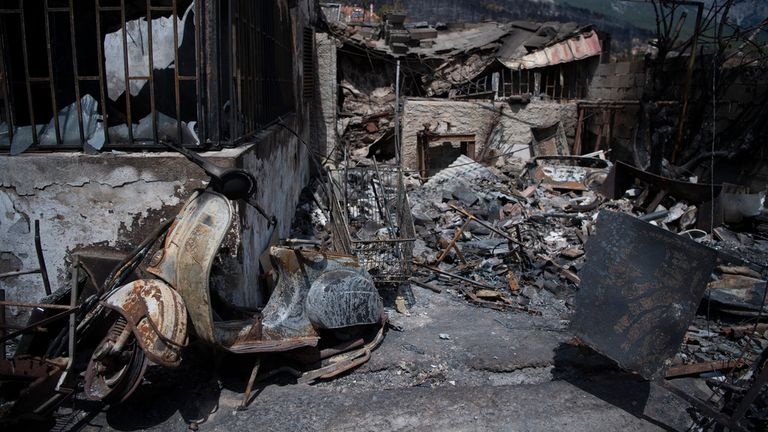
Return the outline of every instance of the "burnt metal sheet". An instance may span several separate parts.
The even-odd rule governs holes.
[[[573,332],[595,350],[616,361],[621,367],[637,372],[647,379],[660,378],[666,361],[676,354],[703,295],[716,260],[716,251],[695,242],[649,224],[629,215],[601,210],[596,225],[596,234],[585,244],[587,263],[580,274],[581,284],[575,302],[576,311],[572,321]]]
[[[270,258],[278,276],[277,284],[262,312],[249,320],[215,322],[214,329],[216,338],[223,348],[234,353],[251,353],[281,351],[302,347],[312,347],[317,345],[319,336],[309,316],[310,309],[321,314],[328,313],[308,298],[315,282],[325,274],[332,274],[341,270],[367,279],[369,284],[373,286],[370,276],[360,265],[354,256],[304,249],[294,249],[283,247],[270,247]],[[337,319],[360,319],[359,323],[370,322],[366,317],[375,316],[380,317],[382,308],[379,299],[372,299],[367,293],[354,293],[348,288],[328,295],[338,304],[322,306],[348,315],[344,318],[337,317]],[[361,296],[366,300],[362,303],[356,302]],[[351,310],[357,313],[350,315]],[[317,300],[317,292],[313,297]]]
[[[603,193],[610,199],[619,199],[624,195],[625,191],[631,188],[636,178],[645,182],[655,189],[667,191],[673,197],[695,204],[707,202],[712,200],[713,186],[709,184],[684,182],[653,174],[617,160],[604,185]],[[720,196],[722,185],[714,185],[714,197]]]

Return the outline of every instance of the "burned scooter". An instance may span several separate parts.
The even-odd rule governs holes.
[[[314,349],[315,370],[296,374],[300,382],[332,377],[367,361],[371,350],[382,340],[385,317],[380,296],[370,276],[352,256],[302,249],[270,247],[269,256],[277,277],[273,292],[263,310],[254,311],[229,305],[227,311],[217,310],[215,296],[209,283],[214,260],[235,216],[234,199],[245,200],[274,225],[275,221],[252,198],[256,183],[250,174],[242,170],[225,170],[184,149],[173,147],[205,170],[213,179],[208,189],[195,191],[162,236],[155,235],[153,243],[164,237],[163,243],[144,270],[157,278],[144,278],[121,285],[122,275],[143,261],[151,247],[144,247],[115,272],[98,305],[81,326],[87,326],[92,316],[107,312],[117,317],[111,329],[92,354],[85,375],[85,393],[89,399],[118,401],[127,398],[140,382],[149,361],[165,367],[178,367],[188,336],[188,326],[196,337],[213,348],[236,354],[283,352],[299,348]],[[341,345],[321,351],[318,343],[326,333]],[[258,371],[258,359],[242,402],[245,407]],[[140,354],[126,355],[125,348],[132,343],[140,347]],[[374,336],[362,340],[354,330],[368,329]]]

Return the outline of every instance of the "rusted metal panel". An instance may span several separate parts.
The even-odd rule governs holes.
[[[139,280],[130,283],[120,288],[103,301],[106,306],[117,311],[126,319],[138,342],[148,358],[158,364],[168,367],[175,367],[181,362],[180,350],[186,344],[187,336],[187,312],[181,296],[165,283],[159,280]]]
[[[574,60],[574,57],[569,47],[569,45],[566,41],[566,43],[559,43],[545,49],[545,54],[546,54],[550,64],[557,64],[566,63]]]
[[[569,48],[572,53],[575,60],[579,60],[601,54],[602,50],[601,44],[598,36],[595,32],[591,32],[588,34],[582,34],[575,38],[570,39],[566,41]]]
[[[590,31],[578,35],[568,40],[562,41],[545,48],[526,55],[518,59],[506,60],[500,60],[504,65],[512,70],[527,69],[531,69],[567,63],[599,55],[603,52],[599,38],[595,32]]]
[[[587,260],[586,265],[580,274],[582,281],[575,302],[576,311],[572,321],[572,328],[576,335],[593,348],[617,362],[620,366],[639,373],[649,379],[661,377],[664,364],[676,354],[703,295],[707,282],[715,264],[716,251],[625,214],[601,210],[596,225],[597,232],[585,245]]]

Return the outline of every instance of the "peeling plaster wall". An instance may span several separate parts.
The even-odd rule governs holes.
[[[13,265],[21,268],[0,268],[0,272],[39,268],[34,247],[34,220],[40,220],[42,246],[53,290],[63,286],[66,280],[68,269],[67,260],[71,252],[85,246],[97,244],[128,251],[163,218],[172,217],[193,189],[203,186],[207,180],[204,172],[178,155],[169,153],[84,155],[75,153],[57,153],[53,154],[26,154],[13,157],[0,155],[0,254],[19,258]],[[0,279],[0,288],[6,289],[6,298],[17,301],[34,302],[44,296],[41,276],[34,274],[19,277]],[[9,308],[9,320],[18,322],[25,319],[27,310]]]
[[[549,126],[561,120],[570,142],[574,138],[577,119],[577,104],[534,100],[527,104],[511,104],[501,102],[436,99],[407,98],[404,105],[402,140],[402,153],[405,166],[411,169],[418,169],[417,146],[417,132],[424,129],[424,123],[430,123],[432,130],[451,133],[472,133],[476,135],[476,154],[480,155],[486,145],[503,153],[515,152],[514,156],[524,159],[531,158],[528,148],[532,137],[531,128]]]
[[[128,251],[138,243],[162,220],[174,217],[194,190],[206,186],[209,178],[202,170],[181,156],[173,153],[151,153],[86,155],[74,153],[26,154],[18,156],[0,156],[0,272],[34,269],[38,267],[34,246],[34,219],[40,219],[43,250],[53,290],[65,285],[71,253],[83,247],[96,245]],[[223,167],[243,167],[254,175],[258,183],[257,199],[267,211],[278,218],[278,236],[287,237],[299,194],[309,178],[307,150],[292,134],[275,126],[258,137],[254,145],[200,154]],[[267,228],[266,220],[251,207],[236,203],[238,214],[234,219],[233,247],[218,260],[225,276],[218,292],[233,303],[248,306],[259,306],[265,301],[259,289],[259,256],[268,246],[273,232]],[[14,301],[35,302],[45,295],[39,274],[0,279],[0,288],[5,289],[7,298]],[[8,308],[10,321],[20,324],[26,320],[28,309]],[[302,123],[293,115],[285,124],[295,130],[302,131]],[[308,130],[304,130],[304,139],[308,139]]]

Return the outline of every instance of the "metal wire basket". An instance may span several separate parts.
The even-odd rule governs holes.
[[[332,174],[336,182],[335,193],[339,198],[336,205],[332,206],[333,235],[336,248],[357,256],[360,262],[378,283],[402,283],[410,278],[415,234],[410,208],[404,185],[402,169],[396,165],[379,165],[375,163],[371,166],[361,166],[336,170]]]

